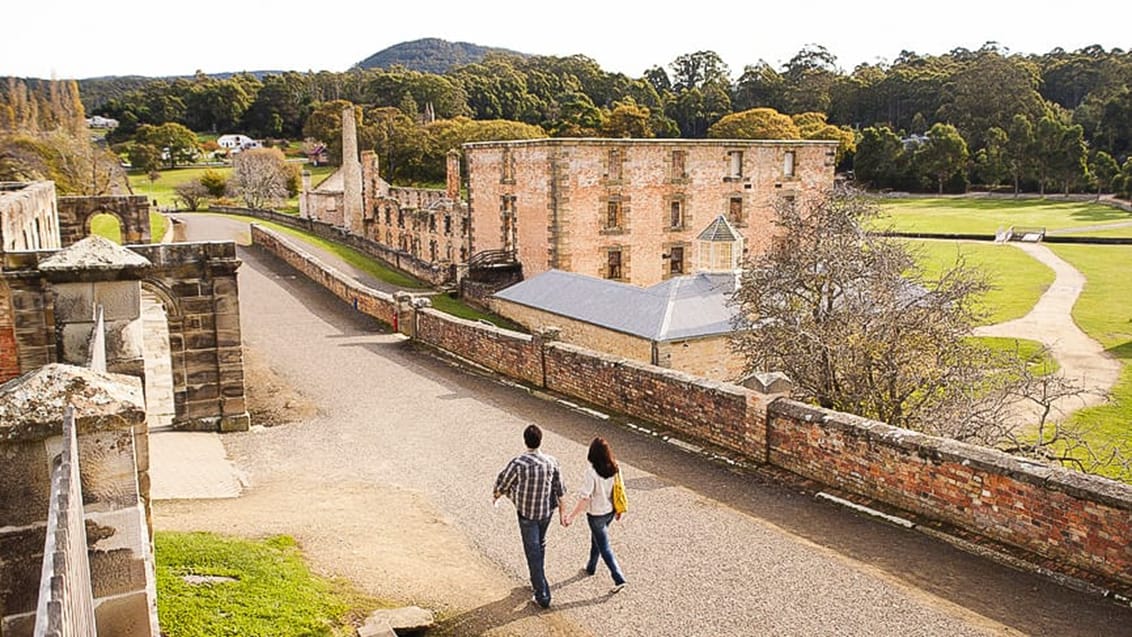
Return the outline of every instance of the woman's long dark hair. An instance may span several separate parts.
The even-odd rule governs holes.
[[[603,478],[611,478],[620,471],[618,465],[608,444],[603,438],[597,437],[592,441],[588,452],[587,459],[593,466],[597,474]]]

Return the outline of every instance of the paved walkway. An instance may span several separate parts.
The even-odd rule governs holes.
[[[982,336],[1000,336],[1036,340],[1046,345],[1061,367],[1061,373],[1086,389],[1085,395],[1065,400],[1057,406],[1062,416],[1081,408],[1103,403],[1108,392],[1118,379],[1121,369],[1119,361],[1107,355],[1102,345],[1081,331],[1072,318],[1072,309],[1085,285],[1085,277],[1071,265],[1057,256],[1048,248],[1039,244],[1018,243],[1008,245],[1022,250],[1054,271],[1055,279],[1028,314],[1018,319],[994,325],[977,328],[974,334]]]
[[[321,573],[348,578],[371,594],[441,610],[448,634],[459,635],[1132,635],[1132,610],[978,558],[920,533],[879,522],[814,498],[812,492],[768,474],[744,472],[691,454],[656,437],[582,414],[486,377],[472,375],[422,352],[321,290],[272,257],[254,249],[242,251],[239,278],[245,343],[268,358],[272,369],[319,406],[318,415],[301,423],[222,436],[223,445],[235,466],[246,473],[250,484],[237,499],[156,501],[153,515],[158,529],[196,529],[248,534],[291,533]],[[545,428],[544,449],[561,459],[568,486],[576,488],[584,471],[586,447],[595,434],[607,437],[620,458],[631,497],[631,513],[613,528],[613,546],[631,583],[627,590],[610,596],[608,574],[586,579],[577,574],[590,545],[584,527],[550,530],[547,571],[555,594],[551,612],[534,612],[528,605],[524,562],[513,512],[489,505],[494,474],[521,448],[521,429],[531,421]],[[221,238],[232,227],[203,220],[190,239]]]

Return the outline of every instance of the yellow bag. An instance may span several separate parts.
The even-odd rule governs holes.
[[[626,512],[628,508],[626,495],[620,471],[614,475],[611,498],[615,514],[622,514]]]

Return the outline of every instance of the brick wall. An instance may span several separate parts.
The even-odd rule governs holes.
[[[671,370],[608,355],[565,343],[552,343],[545,351],[546,388],[600,406],[604,409],[624,414],[666,427],[758,459],[765,456],[761,401],[757,394],[738,386],[712,381]]]
[[[523,326],[532,332],[539,332],[551,327],[558,328],[560,341],[587,346],[602,352],[643,362],[652,362],[652,342],[647,339],[611,330],[589,323],[572,319],[501,299],[489,298],[488,303],[493,311]]]
[[[683,341],[667,342],[658,345],[658,358],[661,365],[706,378],[733,382],[741,378],[744,370],[744,362],[741,356],[732,351],[728,334]]]
[[[0,384],[19,375],[20,369],[17,344],[15,336],[11,302],[11,293],[6,283],[0,278]]]
[[[475,362],[492,370],[536,386],[543,385],[542,352],[542,342],[540,338],[462,319],[430,309],[423,309],[416,313],[415,337],[422,342]]]
[[[844,414],[784,400],[771,404],[768,417],[770,463],[837,488],[877,499],[936,520],[940,520],[1056,560],[1132,585],[1132,487],[1106,479],[1022,460],[997,451],[942,438],[933,437]]]

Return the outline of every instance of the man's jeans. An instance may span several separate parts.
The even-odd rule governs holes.
[[[520,515],[518,521],[529,571],[531,584],[537,603],[544,608],[549,606],[551,598],[550,590],[545,576],[544,567],[546,532],[553,516],[540,520],[527,519]]]
[[[611,512],[607,514],[595,516],[587,514],[587,519],[591,532],[591,550],[589,560],[586,566],[587,572],[591,574],[595,573],[599,557],[606,563],[610,570],[614,583],[618,585],[625,583],[625,579],[616,560],[609,542],[608,528],[615,515]]]

